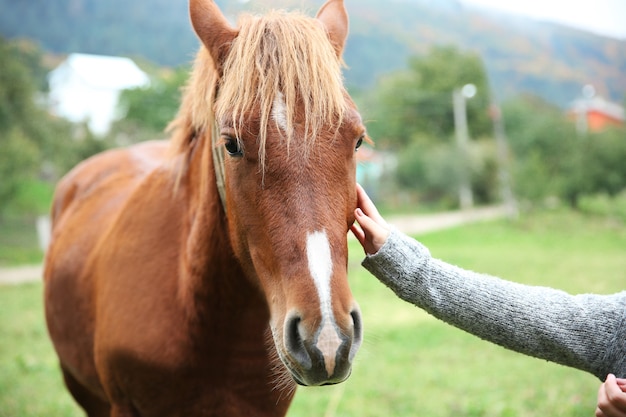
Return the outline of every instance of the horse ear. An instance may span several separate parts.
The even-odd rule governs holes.
[[[338,57],[342,56],[343,51],[348,34],[349,28],[349,21],[347,12],[343,0],[328,0],[320,9],[318,12],[317,17],[324,25],[328,33],[330,40],[334,47]]]
[[[194,30],[212,57],[218,70],[222,65],[233,41],[239,32],[236,29],[232,28],[213,0],[190,0],[189,7],[190,17]]]

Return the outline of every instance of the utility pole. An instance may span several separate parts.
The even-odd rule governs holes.
[[[593,85],[587,83],[582,89],[582,98],[577,102],[579,103],[576,107],[576,127],[577,133],[579,137],[585,137],[588,133],[589,129],[588,122],[589,113],[591,105],[591,100],[595,95],[596,91]]]
[[[512,219],[517,218],[518,214],[517,204],[512,189],[508,165],[508,149],[503,119],[501,109],[495,98],[491,96],[491,116],[493,121],[494,133],[496,144],[496,151],[498,166],[498,175],[501,197],[506,207],[508,216]]]
[[[468,168],[468,163],[469,157],[468,152],[469,136],[467,120],[466,99],[473,97],[476,93],[476,87],[472,84],[466,84],[460,89],[453,90],[453,104],[455,131],[457,144],[462,158],[459,182],[459,197],[460,209],[465,210],[473,207],[473,195],[470,183],[470,174]]]

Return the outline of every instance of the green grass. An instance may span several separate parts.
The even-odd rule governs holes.
[[[54,184],[39,180],[31,180],[20,184],[15,199],[8,210],[17,213],[41,214],[48,213],[54,192]]]
[[[299,389],[289,413],[289,417],[328,416],[369,416],[488,417],[593,416],[599,380],[585,373],[511,352],[490,344],[441,322],[396,298],[392,293],[359,266],[363,251],[352,241],[350,267],[351,287],[362,309],[365,328],[365,341],[357,357],[352,376],[346,383],[330,387]],[[610,293],[622,290],[626,281],[626,227],[615,222],[568,212],[558,211],[536,214],[513,223],[505,221],[477,224],[421,236],[420,240],[430,248],[433,255],[466,268],[497,275],[511,280],[560,288],[573,293],[586,292]],[[0,288],[0,417],[60,416],[82,416],[63,387],[53,351],[46,334],[41,303],[41,284]]]
[[[29,264],[37,264],[42,262],[43,257],[43,253],[39,246],[37,233],[34,218],[30,216],[18,216],[12,215],[4,217],[0,223],[0,267]]]
[[[3,206],[0,201],[0,266],[8,266],[28,264],[36,264],[42,261],[43,254],[39,247],[36,225],[36,216],[49,213],[50,203],[52,198],[53,186],[47,182],[39,181],[29,181],[21,184],[14,199],[8,207]]]
[[[19,286],[0,286],[0,417],[27,417],[32,416],[69,417],[82,415],[64,388],[57,361],[48,338],[42,307],[42,284],[28,284]]]

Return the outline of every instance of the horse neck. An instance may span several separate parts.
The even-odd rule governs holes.
[[[188,305],[193,306],[193,315],[199,315],[208,306],[223,305],[225,300],[234,308],[244,307],[248,310],[256,310],[257,317],[262,317],[268,313],[266,303],[259,290],[246,276],[231,248],[225,211],[218,193],[212,156],[212,146],[209,133],[197,137],[196,149],[192,151],[184,180],[188,195],[188,234],[186,240],[181,287],[188,300]]]

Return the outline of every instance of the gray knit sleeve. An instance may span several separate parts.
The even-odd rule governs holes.
[[[404,300],[425,310],[434,316],[450,324],[486,340],[515,351],[589,372],[603,380],[609,372],[621,377],[626,377],[626,291],[612,295],[597,295],[593,294],[571,295],[565,292],[549,288],[524,285],[465,270],[433,258],[425,246],[394,229],[383,247],[375,254],[366,257],[362,265]]]

